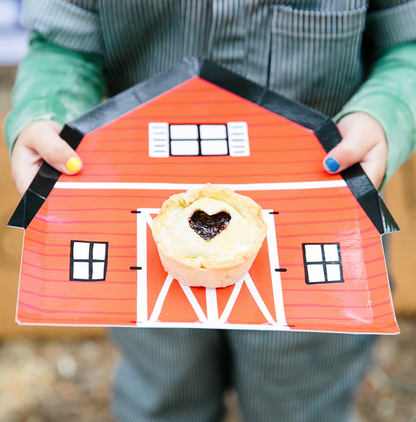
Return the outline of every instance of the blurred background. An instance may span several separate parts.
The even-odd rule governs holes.
[[[0,422],[112,422],[107,406],[113,369],[117,363],[118,353],[106,336],[102,328],[19,327],[14,321],[23,231],[6,227],[7,222],[19,201],[19,197],[11,179],[8,152],[1,138],[0,143],[0,363]],[[401,169],[389,183],[384,194],[389,208],[403,231],[389,236],[388,241],[388,267],[394,287],[393,297],[402,333],[398,336],[387,336],[380,338],[373,364],[367,374],[357,398],[355,422],[416,422],[416,283],[414,279],[416,272],[416,157],[412,157]],[[20,0],[0,0],[0,129],[11,106],[10,96],[18,62],[26,53],[28,35],[18,24]],[[226,398],[229,410],[225,422],[239,422],[236,399],[231,392]]]

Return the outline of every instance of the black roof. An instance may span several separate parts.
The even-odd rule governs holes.
[[[168,70],[145,80],[99,105],[80,117],[66,124],[60,135],[72,147],[76,149],[84,135],[120,117],[124,114],[188,80],[197,76],[268,110],[288,119],[313,131],[327,153],[342,140],[334,121],[329,117],[300,103],[282,96],[229,71],[204,58],[199,59],[192,57],[184,60]],[[397,231],[398,227],[383,201],[378,191],[373,185],[358,163],[340,173],[363,209],[381,234]],[[61,173],[44,162],[19,204],[8,224],[9,226],[27,228],[52,190]]]

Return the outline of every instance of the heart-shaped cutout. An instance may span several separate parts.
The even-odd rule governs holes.
[[[217,235],[225,229],[231,219],[231,217],[228,213],[223,211],[213,215],[209,215],[201,210],[196,210],[193,214],[189,219],[189,224],[192,229],[201,237],[205,240],[208,241]]]

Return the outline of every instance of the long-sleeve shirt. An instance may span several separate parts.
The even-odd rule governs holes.
[[[5,135],[10,149],[21,130],[33,120],[50,119],[63,124],[98,104],[105,95],[113,95],[153,74],[164,70],[189,55],[199,56],[204,55],[221,65],[253,81],[339,119],[347,113],[362,111],[375,117],[384,129],[388,142],[387,180],[414,150],[416,138],[416,27],[416,1],[396,0],[351,1],[335,0],[318,1],[288,0],[277,3],[271,0],[243,2],[236,0],[202,0],[198,2],[187,0],[148,2],[112,2],[96,0],[27,0],[23,14],[23,23],[33,30],[29,53],[20,66],[13,94],[14,108],[6,120]]]

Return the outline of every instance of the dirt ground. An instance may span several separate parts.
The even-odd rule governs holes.
[[[21,339],[5,340],[0,345],[0,422],[113,422],[107,407],[113,370],[117,361],[118,353],[109,340],[98,338],[58,341]],[[369,370],[358,395],[355,422],[416,422],[416,319],[400,319],[399,322],[402,333],[398,336],[386,336],[381,338],[377,350],[374,363]],[[226,398],[229,411],[225,422],[238,422],[236,398],[231,392]]]

